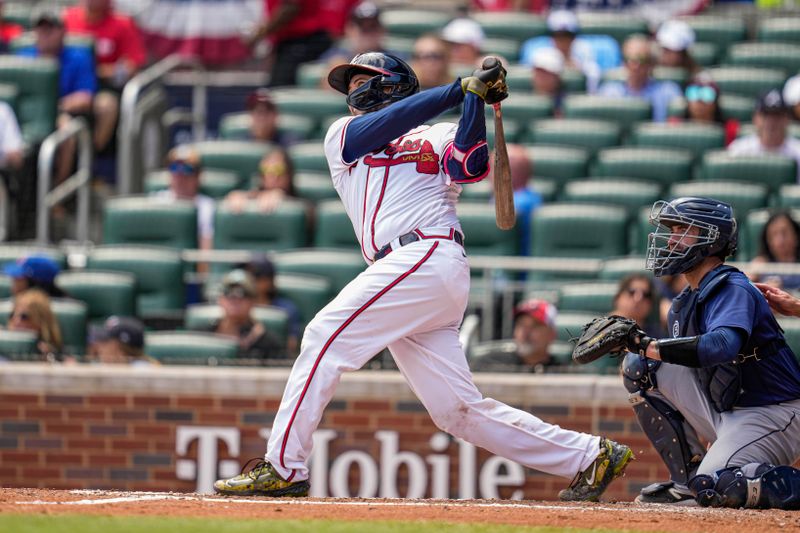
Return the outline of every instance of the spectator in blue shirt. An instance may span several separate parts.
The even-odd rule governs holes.
[[[654,80],[651,76],[655,60],[650,41],[642,35],[635,35],[628,38],[623,45],[623,54],[626,72],[626,81],[608,81],[602,84],[598,92],[601,95],[615,97],[638,97],[646,100],[652,105],[652,120],[658,122],[666,122],[670,101],[683,95],[679,86],[675,82]]]
[[[93,58],[89,50],[64,46],[65,27],[57,12],[43,11],[34,16],[33,21],[35,36],[35,47],[19,50],[20,55],[31,57],[46,57],[58,59],[60,69],[58,111],[59,109],[58,126],[60,128],[67,124],[72,117],[83,116],[91,125],[91,119],[93,100],[97,85]],[[73,141],[67,141],[61,150],[56,165],[56,179],[59,183],[69,175],[76,148]]]

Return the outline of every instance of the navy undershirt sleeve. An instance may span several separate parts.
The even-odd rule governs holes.
[[[747,333],[739,328],[729,327],[720,327],[712,331],[700,335],[698,342],[698,359],[702,367],[708,367],[724,363],[732,362],[741,351],[747,337]]]
[[[347,126],[342,151],[343,162],[351,163],[368,153],[376,150],[418,126],[459,104],[465,99],[459,78],[454,83],[423,91],[392,104],[380,110],[355,117]]]

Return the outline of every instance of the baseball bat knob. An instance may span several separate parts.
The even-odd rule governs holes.
[[[482,68],[483,70],[487,70],[491,69],[495,67],[499,64],[499,61],[497,57],[492,56],[488,56],[483,60],[482,64]]]

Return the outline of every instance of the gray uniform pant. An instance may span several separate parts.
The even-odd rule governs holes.
[[[703,457],[696,474],[712,474],[720,469],[733,466],[742,466],[752,463],[771,463],[777,465],[792,465],[800,456],[800,400],[760,407],[737,408],[720,414],[715,410],[702,390],[696,371],[684,366],[662,363],[656,373],[658,390],[646,393],[659,397],[678,409],[685,418],[685,430],[693,456]],[[707,450],[701,443],[700,437],[711,444]]]

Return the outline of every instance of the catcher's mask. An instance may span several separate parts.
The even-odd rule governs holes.
[[[411,67],[401,59],[390,54],[375,52],[356,55],[349,64],[340,65],[332,69],[328,76],[328,81],[331,87],[342,93],[347,95],[347,102],[351,107],[364,112],[376,111],[387,105],[419,92],[419,84],[416,75]],[[366,74],[374,76],[360,87],[348,94],[350,79],[357,74]]]
[[[737,225],[731,205],[709,198],[685,197],[669,201],[658,201],[652,207],[649,218],[651,224],[656,225],[656,231],[649,234],[646,262],[646,268],[658,276],[681,274],[690,270],[707,257],[717,255],[723,259],[734,254],[737,246]]]

